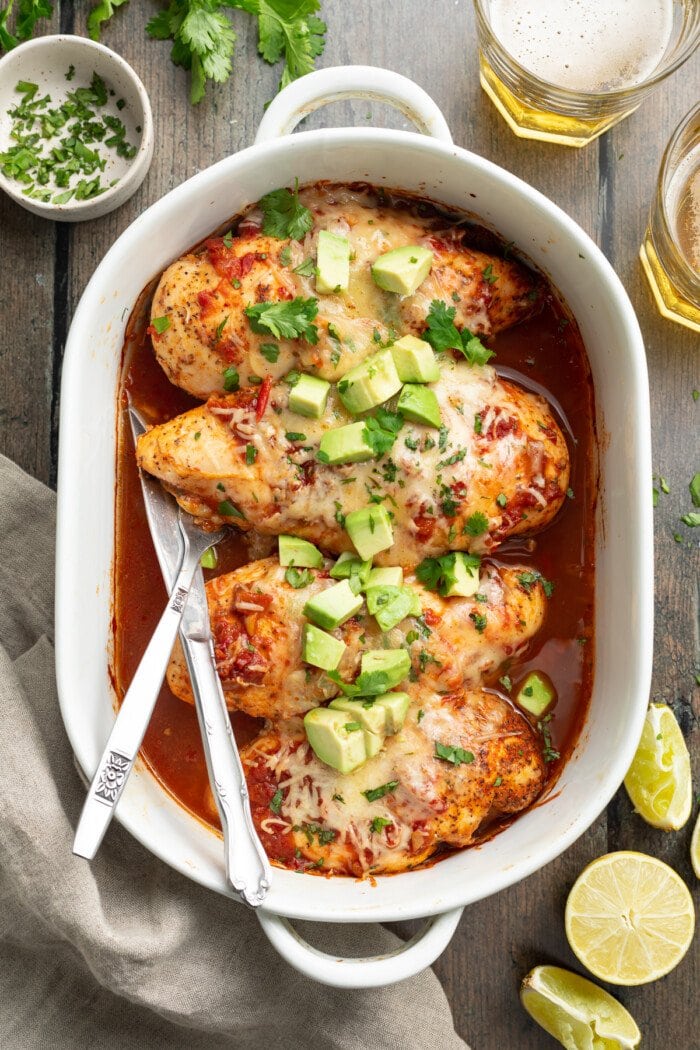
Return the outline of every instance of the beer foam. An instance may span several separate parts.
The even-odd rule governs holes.
[[[602,92],[635,85],[647,79],[660,63],[670,40],[673,26],[673,0],[491,0],[488,5],[492,30],[503,46],[521,65],[545,81],[572,90]]]

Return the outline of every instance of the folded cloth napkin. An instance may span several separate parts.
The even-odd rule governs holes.
[[[381,989],[350,992],[320,986],[299,975],[276,955],[248,909],[199,886],[159,862],[114,822],[96,859],[90,864],[71,855],[72,835],[86,793],[75,769],[59,711],[54,678],[53,629],[53,578],[54,494],[0,456],[0,691],[3,743],[0,765],[0,1043],[4,1050],[85,1050],[185,1048],[189,1050],[332,1048],[466,1048],[454,1031],[447,1001],[435,975],[429,970],[406,982]],[[304,933],[321,949],[344,955],[382,953],[397,947],[397,938],[380,926],[299,924]]]

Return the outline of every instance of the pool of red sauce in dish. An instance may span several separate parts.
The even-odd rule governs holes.
[[[552,525],[532,538],[507,542],[497,551],[496,563],[525,561],[555,583],[545,622],[524,656],[506,670],[516,684],[530,669],[546,670],[557,688],[558,700],[550,726],[553,743],[562,758],[548,765],[550,787],[574,746],[585,718],[593,679],[594,523],[597,486],[593,387],[587,358],[577,326],[552,291],[538,316],[488,341],[496,355],[491,364],[522,385],[545,394],[554,406],[566,436],[571,462],[571,493]],[[147,525],[126,411],[127,394],[152,423],[165,421],[198,403],[170,383],[157,363],[146,330],[155,281],[142,294],[129,321],[124,352],[119,415],[113,617],[114,650],[112,674],[118,701],[123,696],[164,606],[166,595]],[[213,809],[195,708],[178,700],[164,684],[142,746],[142,758],[170,794],[196,817],[218,830],[218,818]],[[223,574],[250,560],[248,538],[234,531],[218,546],[218,568],[204,576]],[[237,711],[230,716],[239,747],[255,737],[264,723]],[[467,222],[467,244],[485,250],[500,250],[493,234]],[[441,213],[428,202],[410,202],[420,214]],[[510,820],[487,827],[480,840],[490,837]],[[496,680],[488,685],[509,699]]]

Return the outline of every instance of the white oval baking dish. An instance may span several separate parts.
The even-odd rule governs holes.
[[[447,945],[464,906],[526,877],[569,847],[604,809],[622,780],[636,748],[648,700],[653,634],[653,551],[648,489],[652,469],[646,360],[637,320],[619,279],[592,240],[556,205],[512,174],[454,144],[442,114],[421,88],[397,74],[367,66],[321,70],[292,84],[275,99],[261,123],[255,145],[199,173],[149,208],[122,234],[97,269],[78,306],[67,341],[62,384],[59,471],[56,619],[57,674],[62,715],[78,763],[91,778],[114,718],[114,702],[108,673],[114,519],[116,393],[126,321],[142,288],[171,261],[262,194],[294,180],[361,180],[411,191],[470,210],[518,246],[551,277],[577,318],[591,363],[596,395],[600,469],[597,540],[596,665],[593,699],[583,733],[547,805],[535,807],[479,849],[463,851],[425,870],[376,879],[376,884],[340,878],[305,877],[276,869],[268,902],[258,915],[270,940],[291,964],[318,980],[338,986],[363,987],[399,981],[430,964]],[[124,826],[150,850],[185,875],[227,895],[221,841],[174,802],[143,767],[134,771],[116,814]],[[389,921],[432,916],[417,938],[392,955],[373,959],[335,959],[316,951],[297,936],[287,917],[332,922]],[[353,96],[388,101],[399,107],[424,134],[364,127],[290,133],[303,116],[329,101]]]

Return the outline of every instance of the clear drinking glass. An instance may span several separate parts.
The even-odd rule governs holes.
[[[700,3],[696,0],[474,0],[480,53],[480,78],[482,87],[517,136],[582,147],[634,111],[650,91],[686,61],[700,43]]]
[[[643,243],[640,250],[640,257],[661,314],[700,333],[700,103],[680,123],[667,146],[658,176],[656,193]]]

